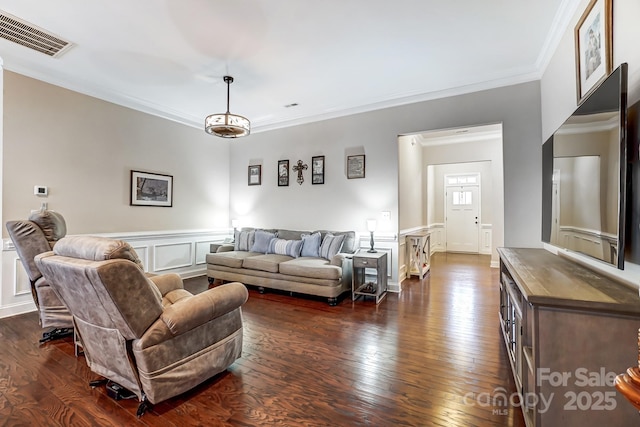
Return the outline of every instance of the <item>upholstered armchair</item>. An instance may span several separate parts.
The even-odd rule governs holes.
[[[241,306],[247,301],[248,293],[245,285],[235,282],[220,286],[195,295],[184,289],[181,278],[176,273],[146,277],[134,249],[124,241],[92,236],[70,236],[62,239],[55,245],[53,251],[36,256],[35,263],[73,315],[73,321],[81,340],[88,365],[92,371],[120,385],[135,394],[141,402],[137,416],[142,415],[150,404],[155,404],[184,392],[226,369],[241,355],[243,338]]]
[[[35,264],[34,257],[41,253],[50,251],[58,240],[66,235],[66,224],[62,215],[56,212],[47,210],[41,210],[31,214],[28,220],[10,221],[6,223],[7,230],[30,281],[32,297],[38,311],[40,326],[49,330],[44,332],[40,341],[41,343],[70,335],[73,331],[73,325],[71,315],[65,306],[60,300],[41,273]]]

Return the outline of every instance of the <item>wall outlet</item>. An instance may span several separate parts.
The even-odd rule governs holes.
[[[381,214],[383,220],[390,220],[390,211],[383,211]]]

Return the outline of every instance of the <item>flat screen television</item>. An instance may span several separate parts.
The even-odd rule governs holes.
[[[543,145],[542,152],[543,175],[542,180],[542,241],[558,247],[586,255],[622,269],[624,268],[627,171],[627,64],[623,63],[617,68],[591,92],[589,96],[581,102],[577,109]]]

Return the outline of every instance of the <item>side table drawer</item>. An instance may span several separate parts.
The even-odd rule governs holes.
[[[377,266],[378,260],[376,259],[371,259],[354,256],[353,259],[353,268],[376,268]]]

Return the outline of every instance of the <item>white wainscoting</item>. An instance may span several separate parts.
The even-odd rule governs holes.
[[[177,273],[183,278],[195,277],[206,274],[206,257],[211,243],[219,243],[230,236],[228,230],[188,231],[93,234],[127,241],[135,250],[143,264],[145,271],[158,274],[169,273]],[[31,294],[29,279],[10,239],[4,239],[2,257],[2,285],[0,291],[0,318],[36,310]]]
[[[407,276],[407,260],[406,262],[407,254],[407,249],[406,238],[403,237],[399,239],[399,257],[398,255],[399,263],[398,276],[399,278],[398,283],[401,283]]]
[[[433,223],[426,227],[426,231],[430,234],[430,239],[431,255],[435,252],[446,252],[446,229],[444,223]]]
[[[481,224],[480,234],[479,251],[480,254],[485,254],[492,255],[492,224]]]

